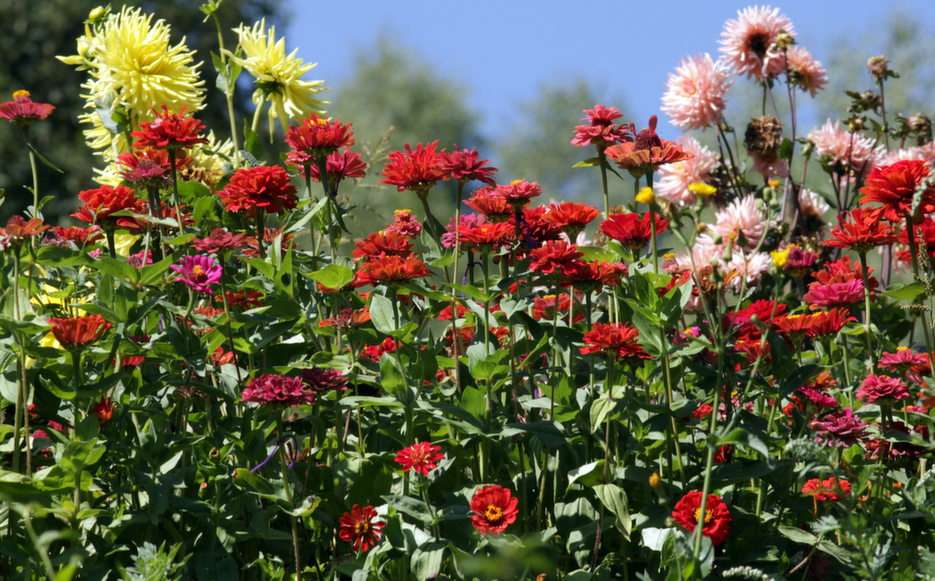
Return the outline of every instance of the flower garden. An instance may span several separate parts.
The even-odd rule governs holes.
[[[32,167],[31,205],[0,228],[0,372],[0,577],[14,579],[906,579],[935,578],[935,471],[933,467],[935,240],[935,146],[930,118],[886,109],[886,87],[900,80],[884,57],[871,57],[865,74],[876,90],[852,94],[850,109],[808,132],[798,124],[797,103],[825,88],[828,73],[779,9],[752,6],[724,24],[718,55],[690,56],[670,75],[658,114],[685,134],[667,136],[656,118],[629,121],[613,106],[594,104],[566,138],[582,160],[568,172],[596,172],[603,187],[594,206],[545,193],[532,176],[508,182],[478,151],[427,140],[373,160],[357,147],[352,120],[328,116],[323,82],[305,79],[310,69],[264,21],[236,28],[237,46],[218,46],[209,71],[157,15],[130,8],[93,10],[73,54],[59,59],[86,74],[81,119],[60,119],[43,97],[20,90],[0,106],[1,129],[23,135],[23,160]],[[80,123],[101,164],[66,224],[46,223],[39,175],[56,167],[29,141],[30,132],[45,123]],[[394,219],[377,232],[352,233],[348,225],[363,176],[376,176],[399,197]],[[762,88],[762,105],[743,127],[727,123],[728,91],[742,77]],[[228,104],[230,126],[207,128],[198,117],[214,91]],[[246,120],[234,115],[234,93],[249,86],[256,112]],[[222,4],[216,0],[200,6],[208,28]],[[445,195],[455,201],[454,215],[439,215]],[[271,142],[274,154],[259,160],[260,142]]]

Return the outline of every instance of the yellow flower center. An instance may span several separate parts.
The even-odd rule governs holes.
[[[519,179],[515,179],[510,182],[510,185],[516,185],[522,182],[524,180]]]
[[[13,99],[25,98],[29,98],[32,94],[27,90],[23,89],[19,89],[12,92]]]
[[[635,197],[635,202],[643,204],[651,204],[654,200],[654,193],[652,188],[648,186],[645,186],[639,190]]]
[[[712,196],[717,192],[717,188],[702,181],[696,181],[698,182],[693,182],[688,185],[688,190],[697,196],[706,197]]]
[[[713,517],[713,512],[710,510],[706,510],[703,521],[705,525],[709,524]],[[695,519],[698,523],[701,519],[701,508],[699,507],[695,512]]]
[[[204,274],[204,272],[203,268],[197,265],[196,264],[193,268],[193,274],[196,276],[200,276]]]
[[[357,521],[354,525],[354,530],[355,534],[359,535],[367,532],[370,527],[370,523],[365,521]]]
[[[487,520],[492,522],[496,522],[502,519],[503,515],[503,511],[500,507],[493,504],[488,504],[488,506],[486,507],[484,515]]]

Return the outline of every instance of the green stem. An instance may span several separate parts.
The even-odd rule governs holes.
[[[871,326],[871,291],[869,281],[866,252],[860,252],[859,255],[864,294],[864,317],[865,337],[867,349],[867,355],[870,371],[873,372],[875,365],[875,355],[873,350],[873,346]]]
[[[235,156],[239,154],[240,148],[238,138],[234,101],[236,86],[236,79],[230,78],[230,72],[229,61],[225,52],[222,30],[219,18],[215,13],[211,15],[215,25],[218,40],[219,52],[219,57],[224,68],[224,73],[228,86],[225,92],[230,128],[231,138],[234,148]]]
[[[38,173],[35,153],[29,148],[28,154],[32,177],[33,188],[33,217],[40,217],[39,206],[39,190]]]

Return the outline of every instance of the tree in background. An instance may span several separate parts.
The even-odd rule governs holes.
[[[593,152],[574,147],[569,144],[575,126],[581,123],[582,111],[599,102],[622,109],[620,99],[600,98],[597,91],[583,79],[576,82],[542,86],[538,96],[520,107],[521,112],[513,127],[506,132],[507,138],[496,150],[497,161],[502,163],[501,178],[521,178],[536,181],[542,186],[546,196],[558,198],[576,198],[596,203],[600,198],[600,174],[592,168],[573,169],[574,164],[590,156]]]
[[[39,150],[65,172],[61,174],[44,168],[40,172],[40,188],[43,193],[55,195],[58,199],[43,210],[49,222],[70,211],[77,191],[92,186],[92,167],[102,165],[86,146],[77,118],[82,109],[81,73],[55,59],[56,55],[75,53],[75,38],[83,33],[83,21],[100,0],[45,0],[33,2],[25,9],[23,0],[0,0],[0,13],[9,17],[0,40],[0,91],[5,101],[11,92],[22,88],[30,91],[35,99],[55,104],[54,123],[35,124],[33,138]],[[211,51],[217,52],[217,35],[212,23],[202,23],[203,15],[197,9],[198,3],[191,0],[160,0],[157,4],[159,17],[165,19],[172,27],[175,41],[185,35],[187,44],[198,52],[197,59],[207,63],[203,71],[211,70]],[[6,202],[0,209],[2,218],[23,208],[32,200],[23,185],[32,182],[21,139],[5,126],[0,133],[0,187],[6,191]],[[236,38],[231,29],[242,22],[251,22],[262,17],[275,22],[283,19],[283,0],[224,0],[218,13],[227,46],[235,46]],[[226,106],[222,92],[213,89],[213,79],[208,78],[207,108],[199,115],[208,126],[222,136],[227,136]],[[237,105],[242,117],[251,109],[248,91],[238,95]],[[154,3],[141,0],[124,0],[121,4],[151,8]]]
[[[465,99],[466,90],[454,81],[444,77],[425,62],[402,46],[383,36],[371,47],[360,51],[350,76],[341,83],[329,107],[329,113],[342,120],[353,124],[357,140],[370,167],[367,178],[360,181],[358,188],[369,195],[352,195],[352,202],[372,211],[356,213],[360,218],[369,217],[373,222],[356,224],[362,232],[381,226],[391,218],[393,209],[410,203],[417,212],[418,200],[400,200],[394,188],[379,185],[379,173],[388,152],[412,144],[437,140],[445,148],[482,147],[477,115],[468,106]],[[449,187],[439,187],[434,194],[433,205],[440,217],[450,214],[453,207],[454,190]]]

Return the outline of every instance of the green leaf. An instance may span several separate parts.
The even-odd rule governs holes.
[[[112,258],[108,256],[103,256],[91,264],[98,270],[103,273],[128,282],[135,283],[138,277],[138,271],[123,259]]]
[[[406,389],[406,382],[395,356],[389,353],[384,353],[380,360],[380,386],[386,391],[390,393],[398,394]]]
[[[628,506],[628,500],[625,491],[615,484],[600,484],[593,487],[600,502],[616,517],[615,525],[625,538],[629,538],[631,530],[631,521]]]
[[[600,157],[593,157],[591,158],[577,162],[571,167],[576,168],[583,168],[596,167],[600,165]]]
[[[377,330],[385,334],[391,334],[397,330],[392,302],[386,297],[377,293],[373,293],[371,297],[370,307],[369,309],[372,322]]]
[[[603,478],[604,460],[598,460],[587,463],[568,472],[568,486],[577,483],[586,486],[594,486],[603,482]]]
[[[617,401],[611,399],[605,395],[593,401],[591,405],[589,413],[591,433],[595,433],[611,413],[616,409]]]
[[[905,284],[892,286],[884,292],[884,295],[894,300],[911,302],[924,293],[925,293],[925,286],[919,282],[910,282]]]
[[[427,543],[415,549],[412,555],[410,562],[411,571],[419,581],[423,581],[436,578],[440,572],[447,544],[439,541],[437,542]]]
[[[354,272],[349,268],[345,266],[337,264],[331,264],[319,270],[307,274],[308,277],[330,289],[341,289],[353,280],[354,276]]]

